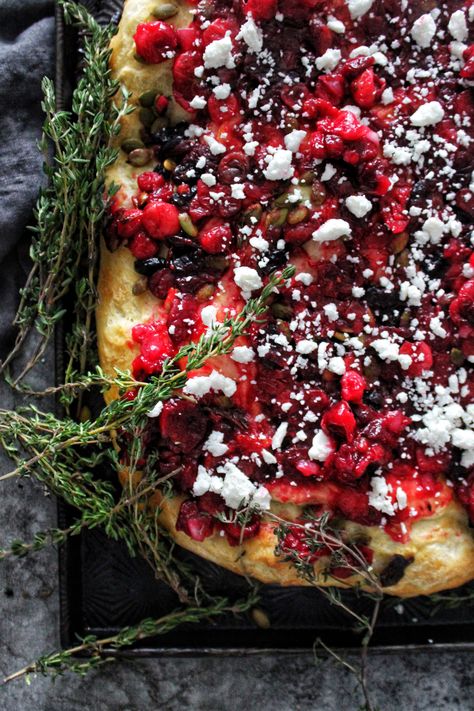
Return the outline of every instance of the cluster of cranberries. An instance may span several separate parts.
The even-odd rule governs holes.
[[[164,360],[202,332],[200,310],[212,299],[217,283],[228,274],[232,258],[258,271],[262,278],[292,259],[318,273],[311,286],[293,280],[272,303],[265,323],[252,327],[247,342],[255,351],[279,334],[297,342],[302,336],[289,330],[289,322],[316,301],[318,317],[303,336],[317,341],[362,334],[366,326],[383,328],[400,343],[399,356],[410,356],[406,367],[373,359],[369,367],[346,353],[342,376],[320,371],[316,354],[308,354],[304,388],[291,368],[285,351],[272,343],[265,357],[239,371],[255,386],[240,387],[234,400],[209,393],[196,402],[178,399],[166,402],[159,420],[150,424],[148,447],[156,453],[161,474],[179,469],[176,486],[188,494],[196,480],[199,463],[212,470],[220,461],[202,448],[211,431],[223,432],[228,457],[238,457],[240,469],[254,481],[264,484],[276,500],[295,503],[368,525],[380,524],[384,516],[367,502],[371,475],[381,466],[393,493],[402,485],[410,504],[391,517],[385,529],[397,540],[407,540],[411,520],[429,515],[449,501],[453,492],[438,476],[453,471],[457,463],[451,450],[427,456],[424,447],[406,436],[413,412],[409,402],[402,409],[396,399],[405,377],[415,378],[432,369],[434,384],[446,382],[453,369],[474,354],[474,282],[466,265],[474,269],[474,256],[461,237],[450,237],[441,245],[425,245],[425,265],[430,278],[440,278],[444,295],[435,303],[427,293],[416,315],[423,330],[443,310],[446,339],[416,340],[408,327],[414,312],[397,296],[404,271],[409,235],[421,226],[408,207],[424,208],[428,200],[441,211],[444,198],[434,180],[404,166],[396,169],[383,153],[383,141],[391,136],[392,124],[405,124],[421,104],[438,98],[446,106],[445,117],[435,128],[436,136],[457,147],[453,163],[461,182],[454,199],[458,219],[464,224],[474,216],[474,200],[468,184],[473,158],[458,142],[454,114],[460,115],[466,127],[474,120],[474,104],[470,91],[450,80],[441,94],[431,82],[423,90],[402,84],[410,64],[410,46],[401,46],[397,60],[399,76],[388,76],[372,56],[348,56],[351,48],[385,37],[386,41],[397,39],[397,26],[389,20],[401,12],[396,0],[374,2],[373,12],[353,25],[346,2],[332,2],[331,14],[344,23],[347,35],[336,35],[327,26],[328,5],[320,0],[242,0],[233,4],[217,0],[206,11],[206,23],[198,12],[189,27],[177,29],[161,20],[138,24],[134,37],[137,55],[149,65],[172,60],[174,98],[225,151],[211,151],[203,136],[190,136],[185,125],[159,129],[143,128],[142,140],[157,166],[138,175],[132,208],[113,207],[109,229],[110,245],[126,244],[136,259],[135,268],[164,306],[156,320],[133,327],[132,338],[141,350],[134,362],[134,374],[142,379],[160,371]],[[199,541],[220,530],[232,545],[256,534],[262,524],[255,515],[241,528],[218,494],[210,493],[184,501],[176,527]],[[292,183],[263,176],[269,152],[285,148],[285,135],[298,128],[306,134],[293,160],[294,175],[305,196],[304,203],[291,202]],[[263,82],[263,67],[236,36],[249,13],[261,25],[276,68],[273,81]],[[314,413],[331,449],[324,463],[308,456],[314,424],[307,426],[307,440],[297,438],[303,405]],[[281,544],[281,552],[290,557],[294,552],[312,562],[332,553],[325,544],[310,548],[303,529],[294,526]],[[341,241],[313,249],[312,234],[332,217],[352,222],[351,246]],[[202,71],[206,47],[228,35],[233,41],[235,66]],[[286,403],[287,434],[280,450],[273,452],[283,477],[274,479],[275,466],[264,463],[261,451],[271,449],[272,438]],[[371,212],[355,221],[344,201],[361,193],[372,201]],[[343,58],[332,71],[316,71],[315,60],[333,47],[340,47]],[[456,485],[458,494],[474,518],[474,474]],[[243,226],[269,243],[265,263],[242,236]],[[259,116],[249,109],[245,97],[259,84],[268,111]],[[474,49],[466,48],[460,78],[474,79]],[[230,88],[226,98],[218,98],[206,78],[211,73]],[[390,263],[396,288],[390,292],[378,285]],[[167,112],[169,97],[156,96],[153,111],[160,116]],[[266,419],[257,425],[250,413],[256,398]],[[319,180],[322,161],[338,167],[334,174]],[[330,572],[344,578],[354,562],[348,556],[347,563]],[[325,317],[324,306],[336,307],[337,319]],[[394,100],[384,104],[382,94],[390,85]],[[304,47],[308,61],[302,73],[299,48]],[[206,106],[197,111],[190,102],[202,96]],[[252,153],[245,150],[249,131],[256,146]],[[436,61],[446,67],[449,56],[441,50]],[[363,287],[363,298],[353,298],[353,287]],[[203,172],[215,175],[215,185],[202,179]],[[284,24],[273,21],[282,4]],[[363,546],[358,548],[370,563],[371,551]],[[304,401],[290,397],[299,387]],[[296,288],[306,299],[291,298]],[[373,275],[369,281],[361,276],[367,270]],[[292,80],[282,83],[282,71]],[[237,181],[243,191],[232,190]]]

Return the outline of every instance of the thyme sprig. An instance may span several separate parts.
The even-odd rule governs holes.
[[[84,55],[83,72],[73,93],[71,111],[58,110],[53,82],[47,78],[42,81],[43,99],[42,105],[45,115],[42,138],[39,145],[44,155],[44,171],[48,180],[47,187],[41,190],[34,213],[35,223],[30,251],[32,267],[22,293],[14,323],[18,328],[15,345],[0,367],[3,371],[20,352],[31,331],[36,330],[38,336],[32,356],[12,381],[16,385],[41,357],[64,313],[64,297],[72,292],[75,300],[75,314],[70,334],[67,338],[68,361],[66,365],[66,382],[85,370],[91,340],[93,313],[96,297],[95,281],[99,233],[107,203],[104,199],[104,173],[117,157],[110,140],[118,133],[121,117],[130,112],[127,93],[123,91],[121,101],[110,101],[118,91],[118,83],[112,78],[109,66],[110,40],[115,31],[114,26],[101,27],[82,6],[67,0],[59,0],[64,10],[66,21],[79,27],[84,33],[83,51]]]
[[[37,660],[3,679],[2,685],[23,677],[38,673],[55,677],[69,671],[83,676],[93,669],[114,658],[113,654],[122,648],[129,647],[140,640],[163,635],[170,632],[178,626],[184,624],[194,624],[220,616],[228,614],[240,615],[244,613],[256,604],[257,596],[254,590],[247,597],[232,603],[226,598],[217,598],[208,606],[190,606],[184,609],[178,609],[158,619],[146,618],[136,625],[123,628],[118,634],[103,638],[98,638],[94,636],[87,636],[77,645],[69,649],[56,652],[41,657]],[[86,658],[80,657],[87,654]]]

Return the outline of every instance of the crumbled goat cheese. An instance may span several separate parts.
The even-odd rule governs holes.
[[[301,143],[307,134],[307,132],[303,130],[293,130],[284,137],[285,147],[293,153],[298,151]]]
[[[207,104],[207,102],[205,98],[200,96],[195,96],[190,103],[190,106],[195,109],[204,109]]]
[[[373,4],[374,0],[346,0],[350,15],[353,20],[361,17],[369,11]]]
[[[345,371],[345,366],[344,359],[338,356],[336,357],[330,358],[328,365],[328,370],[338,375],[343,375]]]
[[[315,434],[312,441],[312,445],[308,452],[309,459],[317,461],[324,462],[334,450],[334,446],[331,440],[322,430],[318,430]]]
[[[224,433],[214,430],[216,431],[212,431],[203,446],[204,450],[209,452],[212,455],[216,457],[221,456],[227,452],[229,448],[223,441],[224,437]]]
[[[337,66],[341,59],[341,51],[337,49],[327,49],[324,54],[316,59],[316,67],[321,71],[332,71]]]
[[[216,307],[212,305],[209,305],[204,307],[201,311],[201,319],[204,325],[209,328],[213,328],[215,326],[216,322],[217,311]]]
[[[200,465],[198,467],[198,473],[193,486],[193,494],[196,496],[201,496],[210,491],[214,493],[221,493],[223,482],[221,478],[211,474],[206,470],[204,466]]]
[[[371,479],[371,490],[368,495],[370,505],[377,510],[390,516],[394,515],[395,511],[395,507],[389,494],[391,487],[382,476],[376,476]]]
[[[351,228],[348,222],[341,219],[333,218],[328,220],[315,231],[312,233],[313,240],[320,242],[332,241],[344,236],[349,236],[351,233]]]
[[[444,118],[444,110],[438,101],[432,101],[420,106],[410,118],[412,124],[420,127],[437,124]]]
[[[266,510],[270,507],[270,495],[267,489],[262,486],[257,487],[246,475],[244,472],[231,462],[227,462],[216,470],[220,473],[224,473],[225,475],[220,493],[224,500],[227,506],[236,509],[240,506],[249,504],[251,502]]]
[[[327,25],[329,29],[337,34],[344,34],[345,30],[345,26],[343,22],[332,16],[329,16],[327,21]]]
[[[249,52],[258,54],[262,50],[263,44],[263,35],[261,29],[256,24],[251,16],[249,16],[245,23],[241,27],[239,33],[236,38],[238,40],[243,39],[249,48]]]
[[[291,150],[279,149],[271,156],[267,167],[263,172],[265,177],[269,180],[286,180],[292,177],[294,173],[294,169],[292,166],[292,154]]]
[[[262,287],[263,283],[261,277],[255,269],[245,266],[234,268],[234,281],[244,293],[249,293]]]
[[[222,391],[227,397],[231,397],[236,391],[237,387],[235,381],[230,378],[225,376],[214,369],[208,376],[196,376],[189,378],[183,389],[184,393],[192,395],[199,398],[211,392],[215,392]]]
[[[346,198],[345,203],[348,210],[354,215],[359,218],[364,217],[372,208],[372,203],[363,195],[353,195]]]
[[[210,150],[213,155],[218,155],[226,152],[226,147],[215,139],[212,135],[204,135],[204,140],[207,144]]]
[[[229,83],[224,83],[217,86],[213,88],[213,92],[216,98],[220,100],[224,100],[228,98],[231,92],[231,87]]]
[[[460,42],[464,42],[468,37],[468,29],[464,12],[461,10],[456,10],[451,16],[448,25],[448,29],[450,33],[454,39]]]
[[[210,173],[204,173],[202,174],[201,175],[201,179],[208,187],[212,187],[216,185],[216,179],[214,175]]]
[[[423,14],[414,23],[410,34],[418,46],[422,48],[428,48],[430,45],[436,33],[436,24],[431,14]]]
[[[297,343],[295,348],[296,352],[304,355],[308,354],[312,352],[318,348],[318,344],[313,341],[309,340],[302,340]]]
[[[255,353],[253,349],[247,346],[235,346],[230,356],[233,361],[240,363],[245,364],[249,363],[253,361],[255,357]]]
[[[236,183],[235,183],[231,185],[231,196],[236,199],[245,199],[245,193],[244,186],[240,184]]]
[[[288,428],[288,422],[282,422],[278,427],[273,436],[271,445],[274,450],[280,448],[283,441],[286,435]]]
[[[227,35],[221,39],[215,40],[208,45],[205,49],[203,57],[205,68],[218,68],[224,66],[229,69],[234,68],[235,64],[232,54],[232,41],[229,35]]]
[[[303,283],[304,285],[309,286],[313,281],[313,276],[310,274],[305,272],[301,272],[295,276],[295,281],[298,281]]]
[[[163,408],[163,402],[159,401],[147,412],[147,416],[150,418],[154,418],[158,417],[161,413]]]
[[[390,341],[386,339],[376,339],[370,344],[372,348],[374,348],[381,359],[388,362],[397,361],[399,357],[399,347],[397,344]]]

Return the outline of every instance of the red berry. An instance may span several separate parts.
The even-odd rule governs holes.
[[[160,417],[160,424],[162,436],[170,440],[174,446],[187,454],[200,445],[205,438],[208,426],[208,420],[204,410],[194,403],[186,400],[170,400],[165,402]]]
[[[335,74],[323,75],[318,78],[315,89],[315,97],[321,100],[329,101],[333,105],[339,105],[343,99],[345,91],[344,84],[344,80],[341,74],[337,73]]]
[[[164,185],[164,177],[158,173],[151,171],[147,171],[138,176],[137,181],[138,186],[141,190],[145,192],[150,193],[158,189]]]
[[[173,205],[163,202],[149,202],[143,211],[143,225],[147,232],[152,238],[160,240],[173,235],[177,234],[180,228],[178,209]]]
[[[142,211],[138,209],[123,209],[118,212],[116,216],[116,229],[120,237],[127,239],[131,237],[139,231],[142,221]]]
[[[166,96],[158,94],[155,99],[154,104],[154,106],[156,111],[159,115],[163,115],[166,111],[168,107],[169,103],[169,99]]]
[[[341,379],[341,392],[343,399],[351,402],[360,403],[364,394],[366,383],[365,379],[361,374],[354,370],[348,370],[343,375]]]
[[[195,502],[189,501],[185,501],[181,506],[176,525],[176,530],[184,532],[194,540],[201,542],[213,533],[214,526],[214,522],[213,518],[204,512],[200,512]]]
[[[273,19],[277,11],[277,0],[242,0],[242,9],[245,14],[251,13],[255,21],[268,20]]]
[[[196,44],[200,37],[200,32],[198,27],[194,23],[187,27],[177,29],[177,34],[180,47],[183,51],[187,51],[192,49],[196,47]]]
[[[408,355],[413,360],[409,366],[405,371],[409,376],[414,377],[422,375],[423,371],[430,370],[433,364],[433,357],[431,349],[429,345],[423,342],[409,343],[411,342],[404,342],[400,348],[400,355]]]
[[[234,19],[230,19],[218,18],[209,24],[207,28],[204,31],[202,37],[203,46],[206,47],[214,41],[224,38],[227,33],[235,34],[237,30],[237,25]]]
[[[139,231],[133,238],[129,246],[129,248],[133,255],[137,259],[147,259],[156,255],[157,249],[156,243],[147,235],[143,231]]]
[[[168,54],[176,48],[177,44],[177,37],[174,28],[162,21],[153,21],[155,22],[143,23],[138,24],[134,37],[137,53],[148,63],[154,64],[159,63],[169,58]]]
[[[194,70],[202,64],[202,55],[196,51],[191,50],[182,53],[177,56],[173,65],[173,93],[178,103],[187,111],[193,111],[189,104],[195,96],[203,94],[203,88],[195,77]]]
[[[223,252],[230,243],[232,239],[232,232],[229,224],[224,222],[219,218],[213,218],[208,221],[198,235],[199,242],[204,250],[209,253],[214,254]]]
[[[367,68],[351,83],[351,90],[355,103],[359,106],[367,109],[373,107],[382,92],[385,85],[385,82],[375,75],[372,68]]]
[[[220,124],[227,120],[235,117],[239,112],[239,103],[234,94],[230,94],[228,99],[218,100],[213,93],[208,100],[207,108],[211,120],[217,124]]]
[[[349,442],[352,441],[354,432],[356,428],[356,423],[354,415],[348,403],[344,401],[340,401],[332,406],[322,417],[321,426],[325,433],[329,435],[336,435],[345,439]]]

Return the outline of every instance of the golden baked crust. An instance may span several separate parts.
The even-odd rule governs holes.
[[[426,594],[458,586],[474,578],[474,542],[464,508],[457,502],[452,502],[437,514],[414,522],[408,544],[397,543],[380,528],[347,523],[347,531],[366,536],[374,553],[374,568],[377,573],[383,570],[395,554],[413,559],[399,583],[387,588],[385,592],[403,597]],[[138,296],[132,295],[132,288],[137,279],[131,252],[123,246],[111,254],[102,244],[97,322],[100,362],[106,372],[113,373],[115,368],[128,369],[136,351],[130,337],[132,325],[146,321],[163,307],[148,291]],[[304,584],[291,565],[274,556],[276,539],[271,522],[264,524],[257,536],[236,547],[230,546],[224,537],[215,534],[198,543],[175,527],[182,496],[161,500],[157,493],[151,503],[162,507],[161,521],[179,545],[236,573],[252,576],[265,583],[278,583],[282,585],[299,585]],[[150,12],[161,0],[127,0],[118,33],[113,40],[112,68],[115,76],[132,94],[132,104],[143,91],[151,89],[171,95],[171,62],[154,65],[141,64],[134,59],[134,45],[132,37],[138,22],[150,19]],[[121,151],[118,159],[108,172],[107,180],[121,186],[118,195],[122,204],[126,205],[136,188],[136,174],[152,166],[137,169],[127,163],[125,154]],[[139,136],[139,121],[136,113],[124,118],[118,142]],[[180,5],[179,14],[173,18],[173,24],[180,26],[188,24],[190,16],[184,0],[173,0]],[[170,112],[174,121],[185,119],[187,115],[176,103]],[[334,581],[321,579],[320,585],[335,585]],[[113,399],[116,393],[109,391],[107,399]],[[293,505],[292,512],[296,516],[299,509]],[[358,581],[349,578],[349,585]],[[282,505],[275,503],[276,510]]]

